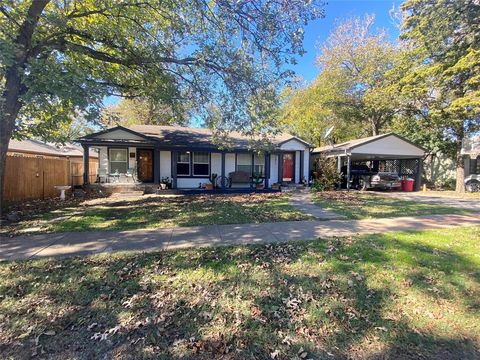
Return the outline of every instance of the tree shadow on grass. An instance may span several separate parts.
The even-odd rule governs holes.
[[[353,239],[321,240],[291,244],[215,248],[143,254],[119,254],[61,260],[45,260],[4,264],[10,268],[8,281],[1,282],[0,312],[6,326],[0,329],[3,344],[0,348],[1,357],[27,358],[35,351],[49,358],[148,358],[187,359],[191,358],[268,359],[275,353],[280,359],[299,357],[306,351],[308,358],[365,358],[377,359],[456,358],[471,359],[480,357],[476,336],[436,334],[435,329],[420,326],[402,313],[391,316],[392,306],[402,294],[397,286],[407,279],[413,278],[409,289],[415,289],[433,301],[440,296],[452,297],[473,316],[478,315],[472,305],[469,286],[446,280],[458,292],[432,293],[430,283],[424,281],[430,270],[440,271],[450,276],[456,275],[478,284],[478,269],[474,263],[452,251],[446,251],[389,236],[380,235]],[[420,278],[414,278],[410,270],[417,267]],[[34,328],[25,336],[21,336],[31,324]],[[55,335],[40,335],[48,331],[55,331]]]

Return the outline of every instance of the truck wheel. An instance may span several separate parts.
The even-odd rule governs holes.
[[[473,179],[475,180],[469,180],[466,184],[466,190],[470,192],[480,192],[480,181]]]

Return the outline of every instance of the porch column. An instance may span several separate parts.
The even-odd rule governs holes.
[[[270,169],[270,153],[266,153],[265,156],[265,175],[264,173],[265,179],[265,188],[267,188],[269,187]]]
[[[225,188],[225,156],[226,158],[225,152],[222,152],[221,155],[221,174],[222,178],[221,183],[221,188]]]
[[[304,176],[304,150],[300,151],[300,164],[299,168],[300,170],[299,183],[302,183],[302,179]]]
[[[82,144],[83,150],[83,184],[84,186],[89,184],[89,146],[84,144]]]
[[[172,189],[176,189],[177,187],[177,156],[178,152],[176,151],[171,151],[171,167],[172,185]]]
[[[338,173],[341,173],[342,171],[342,158],[341,156],[337,156],[337,169]]]
[[[420,191],[421,189],[422,184],[421,183],[422,179],[423,165],[423,158],[418,158],[417,168],[415,180],[415,191]]]
[[[349,155],[347,155],[347,188],[348,192],[350,189],[350,185],[351,167],[351,156]]]
[[[159,184],[160,182],[160,149],[158,148],[154,148],[153,159],[153,170],[154,174],[153,181],[154,179],[154,184]]]
[[[278,183],[281,184],[283,183],[283,154],[284,153],[280,152],[278,154]]]

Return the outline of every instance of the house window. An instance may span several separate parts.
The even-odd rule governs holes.
[[[260,176],[264,176],[265,172],[265,157],[263,154],[261,155],[254,154],[254,163],[253,174],[260,174]]]
[[[193,175],[196,176],[209,176],[209,153],[207,152],[194,152],[193,155]]]
[[[189,176],[190,174],[190,152],[179,152],[177,156],[177,175],[185,176]]]
[[[109,157],[110,169],[110,173],[123,173],[123,174],[127,172],[128,164],[127,153],[127,149],[110,149]]]
[[[479,156],[475,159],[470,159],[470,174],[480,174],[480,156]]]
[[[246,173],[251,175],[252,173],[253,168],[252,163],[252,155],[250,154],[239,153],[238,155],[237,153],[237,161],[236,170],[246,172]]]

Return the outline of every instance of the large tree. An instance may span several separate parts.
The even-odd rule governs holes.
[[[460,152],[463,138],[480,130],[480,3],[475,0],[408,0],[401,6],[404,16],[402,38],[410,44],[408,68],[400,82],[403,97],[412,99],[409,103],[411,109],[416,111],[411,119],[417,128],[427,134],[435,134],[436,138],[443,138],[445,146],[453,144],[457,167],[457,180],[456,191],[464,192],[464,162]]]
[[[289,96],[284,109],[284,121],[295,131],[302,134],[310,134],[309,138],[317,144],[322,142],[322,132],[331,125],[335,126],[334,137],[339,141],[361,136],[376,135],[388,128],[395,111],[395,96],[389,91],[390,81],[389,73],[394,66],[398,49],[395,44],[390,43],[384,30],[374,29],[374,17],[368,15],[363,18],[354,17],[338,24],[321,47],[317,61],[320,68],[320,75],[305,89],[300,89]]]
[[[188,106],[184,105],[185,110],[185,114],[179,114],[169,107],[148,98],[140,97],[138,98],[123,98],[117,103],[109,105],[102,109],[99,121],[103,127],[111,127],[115,125],[119,125],[128,126],[134,124],[157,125],[187,124],[189,119],[186,115]]]
[[[161,0],[3,0],[0,5],[0,179],[3,179],[6,154],[9,139],[13,136],[46,134],[57,127],[59,123],[71,121],[72,115],[80,114],[88,119],[97,117],[103,98],[109,95],[153,98],[157,104],[166,106],[179,116],[185,114],[183,103],[191,104],[197,117],[208,118],[208,108],[222,108],[222,126],[249,130],[257,117],[249,117],[252,101],[267,88],[279,89],[290,74],[283,64],[294,62],[296,55],[302,54],[303,27],[311,20],[323,15],[323,3],[306,0],[253,0],[249,1]]]

